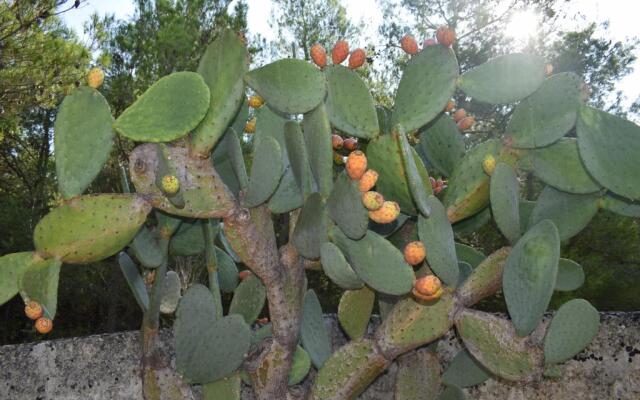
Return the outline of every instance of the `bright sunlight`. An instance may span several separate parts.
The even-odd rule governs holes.
[[[523,10],[513,14],[508,23],[506,29],[507,35],[519,41],[525,41],[537,32],[539,20],[539,14],[533,10]]]

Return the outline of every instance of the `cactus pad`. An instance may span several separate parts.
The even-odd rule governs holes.
[[[498,227],[504,236],[513,244],[518,240],[521,234],[519,207],[519,183],[516,173],[513,168],[504,163],[498,163],[495,170],[490,179],[490,200],[493,216]]]
[[[439,392],[441,383],[440,368],[440,363],[436,354],[425,348],[426,349],[420,349],[413,353],[409,353],[398,360],[399,367],[395,379],[395,395],[394,400],[434,400]]]
[[[333,186],[333,162],[331,136],[331,128],[325,105],[321,103],[319,106],[304,115],[303,122],[303,131],[306,148],[312,172],[318,187],[319,191],[325,199],[329,197]]]
[[[181,285],[180,278],[175,271],[168,271],[164,278],[163,285],[164,285],[161,297],[160,312],[166,314],[172,314],[176,309],[181,297]]]
[[[585,275],[582,266],[574,261],[568,259],[560,258],[559,260],[557,277],[555,285],[555,290],[560,291],[572,291],[578,289],[584,283]]]
[[[609,193],[603,197],[602,202],[602,207],[605,209],[623,216],[632,217],[636,218],[640,217],[640,202],[634,202],[611,193]]]
[[[118,117],[113,126],[118,133],[134,141],[159,142],[169,142],[184,136],[197,126],[206,114],[209,107],[210,95],[209,89],[200,75],[193,72],[177,72],[162,78],[155,83]]]
[[[307,152],[299,123],[292,121],[288,121],[285,125],[285,141],[286,151],[290,162],[291,168],[299,188],[301,188],[304,199],[314,190],[315,183],[312,174]]]
[[[292,241],[299,253],[304,257],[308,259],[318,259],[320,256],[321,245],[327,241],[328,227],[328,218],[323,199],[319,193],[313,193],[307,199],[301,211],[292,236]]]
[[[302,60],[292,59],[283,59],[248,72],[245,76],[245,80],[252,89],[265,99],[267,105],[283,113],[292,114],[306,113],[314,108],[324,100],[326,93],[326,81],[324,76],[316,67]]]
[[[484,368],[465,348],[457,353],[442,375],[442,379],[445,384],[463,388],[475,386],[484,382],[492,376],[488,373]]]
[[[232,293],[238,287],[238,270],[237,266],[231,257],[220,248],[216,247],[215,252],[217,263],[217,270],[220,288],[221,291],[227,293]]]
[[[305,378],[309,371],[311,366],[311,361],[308,353],[304,349],[304,348],[298,345],[294,354],[290,374],[289,372],[288,383],[289,386],[296,385],[302,381]]]
[[[244,202],[247,207],[255,207],[263,203],[269,199],[276,189],[283,173],[283,164],[281,148],[277,141],[271,137],[262,137],[256,144],[252,166],[249,185]]]
[[[62,263],[54,259],[44,259],[34,256],[29,262],[29,266],[23,271],[19,278],[19,290],[21,295],[25,302],[30,301],[37,301],[42,307],[44,311],[44,316],[50,319],[54,319],[56,314],[57,304],[59,275]]]
[[[241,393],[242,383],[239,371],[229,376],[214,382],[202,384],[203,400],[241,400]]]
[[[465,144],[457,126],[453,120],[447,115],[443,114],[421,130],[420,137],[420,148],[424,153],[430,164],[434,166],[440,173],[446,176],[451,176],[463,157],[465,153]]]
[[[304,298],[303,310],[300,334],[302,345],[309,355],[314,366],[318,369],[322,368],[325,362],[331,355],[332,351],[330,337],[324,322],[322,309],[317,296],[313,290],[308,290]]]
[[[510,248],[505,247],[496,251],[486,258],[476,267],[468,278],[462,284],[457,291],[458,297],[463,305],[468,306],[472,305],[485,298],[496,293],[501,287],[504,267]]]
[[[160,266],[164,259],[164,255],[156,239],[152,233],[147,227],[143,227],[138,232],[129,246],[132,253],[139,262],[146,268],[156,268]]]
[[[40,263],[46,261],[32,252],[22,252],[18,253],[6,254],[0,258],[0,305],[4,304],[18,293],[21,276],[30,266],[36,263]]]
[[[261,280],[255,274],[251,274],[241,282],[235,290],[229,309],[229,315],[234,314],[238,314],[243,317],[246,324],[252,324],[256,320],[263,308],[266,300],[266,289]]]
[[[325,242],[321,247],[321,259],[322,267],[326,275],[336,284],[342,288],[351,290],[363,288],[364,283],[353,270],[338,247],[330,242]]]
[[[433,194],[427,171],[422,164],[420,157],[416,155],[415,151],[410,145],[405,133],[399,125],[397,132],[399,137],[401,153],[404,167],[407,177],[407,181],[412,198],[417,208],[424,217],[429,217],[431,211],[430,208],[428,197]],[[419,167],[422,167],[420,172]]]
[[[469,264],[474,270],[486,257],[483,253],[470,246],[460,243],[455,243],[455,248],[458,261],[463,261]]]
[[[348,290],[343,293],[338,306],[338,319],[342,328],[351,340],[361,338],[366,332],[374,305],[375,293],[366,286],[357,290]]]
[[[184,221],[176,232],[171,238],[169,245],[169,250],[170,254],[180,256],[193,256],[201,254],[204,252],[205,243],[202,228],[202,221],[198,220],[191,220],[189,221]]]
[[[285,170],[276,190],[267,203],[268,208],[272,213],[279,214],[286,213],[295,209],[302,207],[304,202],[301,189],[296,182],[291,166],[288,166]]]
[[[132,293],[143,313],[148,309],[149,301],[149,296],[144,282],[136,264],[131,259],[125,252],[121,252],[118,257],[118,263]]]
[[[107,161],[113,145],[114,134],[112,128],[113,120],[109,106],[105,98],[97,90],[84,86],[75,90],[65,98],[60,107],[55,121],[54,132],[56,171],[59,190],[65,199],[82,194],[87,187],[99,173],[103,165]]]
[[[595,308],[588,302],[582,299],[573,299],[562,305],[555,314],[549,325],[544,341],[544,350],[545,362],[549,364],[562,362],[569,359],[577,354],[585,348],[592,340],[597,335],[599,327],[599,314]]]
[[[328,211],[331,218],[350,239],[359,239],[363,237],[367,231],[368,222],[369,220],[368,213],[361,200],[361,193],[358,188],[358,182],[350,179],[346,172],[342,172],[336,179],[333,190],[327,202]]]

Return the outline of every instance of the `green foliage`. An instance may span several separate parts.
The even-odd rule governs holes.
[[[419,215],[418,222],[418,230],[419,236],[426,249],[427,260],[430,267],[439,278],[446,284],[450,286],[456,286],[458,281],[459,273],[458,262],[456,254],[453,231],[447,217],[446,212],[442,204],[436,197],[430,196],[428,201],[432,214],[427,218]]]
[[[350,238],[356,240],[360,239],[367,233],[368,219],[368,213],[361,200],[361,193],[358,188],[358,183],[350,178],[344,171],[337,178],[334,184],[334,188],[327,202],[328,212],[331,218],[345,235]]]
[[[313,364],[316,368],[321,369],[327,359],[331,356],[332,350],[329,333],[326,328],[323,317],[322,309],[317,296],[311,288],[306,293],[304,297],[302,320],[300,331],[300,336],[303,347],[309,355]]]
[[[361,289],[345,291],[338,306],[338,319],[342,328],[352,340],[360,338],[365,334],[371,317],[371,313],[373,309],[375,296],[375,292],[365,286]]]

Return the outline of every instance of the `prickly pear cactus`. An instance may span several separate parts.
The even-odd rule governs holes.
[[[239,399],[241,380],[252,385],[257,399],[288,399],[304,387],[292,390],[315,367],[314,384],[305,386],[311,399],[353,399],[398,357],[437,340],[454,327],[466,346],[446,369],[439,366],[436,354],[427,349],[401,357],[396,382],[396,398],[464,398],[462,389],[494,378],[524,383],[545,379],[545,369],[567,360],[584,349],[598,332],[599,314],[586,300],[576,299],[563,305],[548,324],[541,322],[554,290],[575,291],[586,279],[579,264],[560,257],[560,242],[580,232],[601,208],[629,216],[640,216],[640,126],[583,104],[581,79],[570,72],[546,77],[544,60],[533,54],[508,54],[461,74],[451,45],[456,34],[445,26],[437,31],[438,43],[427,42],[421,51],[411,36],[402,39],[409,56],[391,110],[376,105],[357,69],[364,61],[362,48],[349,52],[348,43],[340,40],[331,51],[333,65],[327,65],[327,49],[313,45],[313,63],[293,59],[281,60],[249,70],[246,45],[233,31],[224,31],[210,44],[196,72],[178,72],[160,79],[115,119],[98,90],[80,86],[63,101],[56,123],[56,163],[62,202],[40,221],[34,231],[35,251],[0,256],[0,303],[19,293],[29,305],[29,315],[47,319],[48,332],[55,314],[59,271],[62,264],[86,264],[117,255],[120,267],[143,313],[143,394],[150,399],[162,391],[184,394],[188,384],[203,384],[207,399]],[[108,157],[114,134],[140,142],[131,154],[124,182],[132,181],[136,193],[83,194]],[[466,149],[465,138],[474,133],[475,118],[449,100],[457,89],[477,101],[515,107],[505,130],[492,132],[492,139]],[[318,297],[307,285],[304,268],[319,269],[344,292],[338,308],[339,323],[353,341],[339,349],[333,349]],[[506,245],[489,256],[457,241],[459,233],[475,230],[493,217]],[[159,313],[175,314],[176,371],[152,361],[161,356],[154,344],[160,324]],[[187,286],[171,268],[177,257],[202,256],[208,284]],[[503,290],[510,321],[472,309],[474,303]],[[535,203],[521,198],[521,180],[526,171],[546,185]],[[374,333],[366,327],[377,301],[384,321]],[[241,144],[252,145],[251,164],[245,161]],[[231,302],[223,302],[221,292],[229,294]]]

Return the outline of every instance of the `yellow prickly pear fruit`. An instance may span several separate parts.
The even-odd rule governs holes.
[[[354,180],[359,180],[364,174],[367,169],[367,159],[365,155],[362,151],[358,150],[351,152],[347,158],[346,165],[347,174]]]
[[[422,263],[426,256],[426,251],[425,247],[423,243],[419,241],[414,241],[407,244],[404,249],[404,257],[408,264],[413,265],[417,265]]]
[[[253,117],[245,124],[244,132],[250,134],[251,134],[255,133],[256,127],[256,119],[257,118]]]
[[[488,156],[487,154],[483,160],[482,165],[483,169],[487,175],[492,175],[495,169],[496,165],[496,160],[494,156],[489,154]]]
[[[381,207],[377,210],[373,211],[369,211],[369,218],[378,223],[382,224],[386,224],[392,222],[397,218],[400,213],[400,208],[397,202],[391,201],[384,201]]]
[[[161,186],[162,184],[162,191],[167,194],[171,195],[175,194],[179,191],[180,187],[180,183],[177,177],[173,175],[165,175],[162,179]]]
[[[36,320],[35,325],[36,330],[41,334],[46,334],[50,332],[53,328],[53,323],[51,319],[45,317],[41,317]]]
[[[104,80],[104,73],[101,68],[95,67],[90,70],[87,75],[87,85],[93,88],[96,89],[101,86]]]
[[[44,312],[42,307],[38,302],[34,301],[28,301],[25,306],[25,314],[29,319],[36,320],[40,318],[43,314]]]
[[[364,173],[359,182],[359,190],[362,192],[366,192],[372,189],[375,185],[377,181],[379,175],[375,170],[369,169]]]
[[[365,207],[370,211],[374,211],[380,209],[384,203],[384,197],[380,193],[373,191],[369,191],[362,194],[362,202]]]
[[[253,108],[257,108],[256,109],[260,107],[264,104],[264,100],[261,96],[257,95],[252,95],[254,96],[250,96],[248,102],[249,107]]]
[[[414,283],[414,288],[412,289],[412,293],[416,298],[427,301],[431,301],[440,298],[443,293],[442,285],[440,280],[436,276],[432,275],[430,275],[417,279]]]

